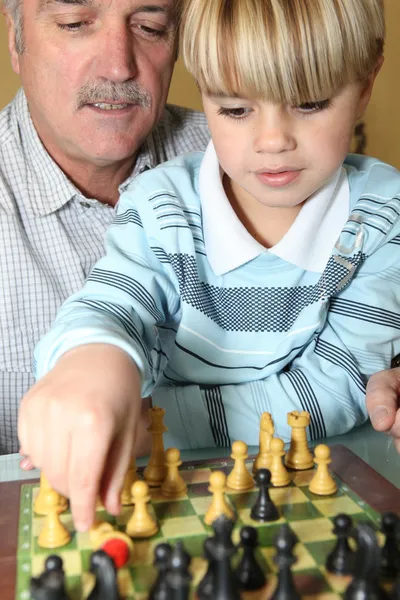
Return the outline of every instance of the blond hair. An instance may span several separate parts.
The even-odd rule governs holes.
[[[328,98],[348,83],[366,78],[372,71],[383,50],[385,31],[383,0],[182,0],[183,7],[181,27],[181,49],[186,66],[197,82],[203,92],[209,95],[247,96],[267,99],[274,102],[295,105]]]

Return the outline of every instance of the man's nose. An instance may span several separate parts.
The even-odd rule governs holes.
[[[274,106],[273,108],[260,115],[254,134],[253,149],[258,153],[277,153],[292,150],[296,147],[295,133],[290,119],[284,110]]]
[[[97,62],[96,60],[97,76],[114,82],[122,82],[134,78],[137,74],[137,65],[134,46],[134,37],[126,26],[110,27],[103,32],[102,47],[98,47]]]

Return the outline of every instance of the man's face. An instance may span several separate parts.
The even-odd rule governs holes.
[[[66,156],[75,161],[103,166],[126,160],[133,156],[160,118],[166,101],[175,58],[175,27],[173,11],[175,0],[25,0],[23,4],[24,50],[22,54],[17,54],[11,43],[12,64],[15,71],[20,74],[34,124],[46,148],[55,159]]]

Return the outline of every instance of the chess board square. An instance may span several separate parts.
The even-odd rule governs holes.
[[[182,539],[185,549],[192,557],[203,557],[203,546],[206,536],[205,534],[195,535],[190,535],[191,531],[187,531],[189,535],[185,535]]]
[[[154,550],[157,544],[164,541],[161,535],[158,535],[148,539],[136,540],[134,541],[133,550],[131,561],[131,565],[140,565],[140,564],[148,566],[153,564],[154,554]]]
[[[329,583],[330,587],[336,592],[343,594],[350,583],[352,579],[351,575],[344,576],[342,575],[335,575],[331,573],[322,565],[320,568],[326,579]]]
[[[205,534],[205,528],[200,518],[196,515],[193,516],[174,518],[169,519],[161,524],[162,536],[169,538],[184,537],[186,532],[190,532],[192,534]]]
[[[325,578],[323,574],[318,567],[301,571],[294,571],[294,575],[295,585],[302,598],[308,596],[320,599],[322,594],[333,592],[328,581]]]
[[[151,503],[154,507],[157,503],[166,503],[166,502],[170,503],[179,502],[181,501],[189,498],[187,492],[183,494],[176,498],[168,498],[162,494],[161,489],[162,488],[153,488],[150,493],[151,499]]]
[[[165,502],[164,498],[164,502],[156,504],[153,506],[156,517],[159,520],[165,520],[171,518],[192,516],[196,514],[196,512],[192,505],[191,500],[177,500],[173,502]]]
[[[296,487],[289,486],[281,488],[272,488],[269,490],[271,499],[275,505],[279,506],[299,503],[303,503],[307,502],[307,498],[303,491]]]
[[[335,539],[335,536],[332,531],[332,522],[326,518],[321,518],[317,519],[293,521],[290,524],[291,529],[295,532],[300,542],[304,543],[325,540]]]
[[[129,572],[134,588],[134,592],[148,592],[155,580],[157,573],[155,568],[151,565],[143,565],[139,567],[130,567]]]
[[[282,516],[288,521],[302,520],[305,519],[317,518],[322,516],[318,510],[313,504],[309,502],[303,503],[298,503],[281,506]]]
[[[336,542],[336,538],[334,535],[334,539],[309,542],[304,544],[308,551],[314,558],[318,565],[323,566],[325,565],[328,556],[335,546]]]
[[[324,499],[314,499],[313,503],[324,516],[334,516],[340,513],[344,513],[350,515],[362,512],[362,508],[360,508],[356,502],[347,496],[344,495],[339,497],[335,496],[331,496]]]
[[[40,554],[35,554],[32,559],[32,575],[37,576],[43,572],[46,558],[55,552],[62,558],[64,570],[68,576],[80,576],[82,571],[81,553],[77,550],[63,551],[60,549],[56,549],[56,551],[52,550],[47,550],[46,553]]]

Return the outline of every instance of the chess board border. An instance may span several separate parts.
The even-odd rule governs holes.
[[[390,511],[400,514],[400,490],[392,484],[359,457],[346,447],[341,445],[335,445],[331,447],[332,459],[332,470],[348,487],[379,513]],[[17,539],[21,486],[25,484],[36,483],[38,479],[0,483],[0,578],[2,590],[2,600],[15,600],[15,595],[17,556]],[[185,467],[206,464],[221,463],[224,459],[216,458],[214,459],[202,459],[184,462]],[[229,448],[226,455],[229,456]]]

